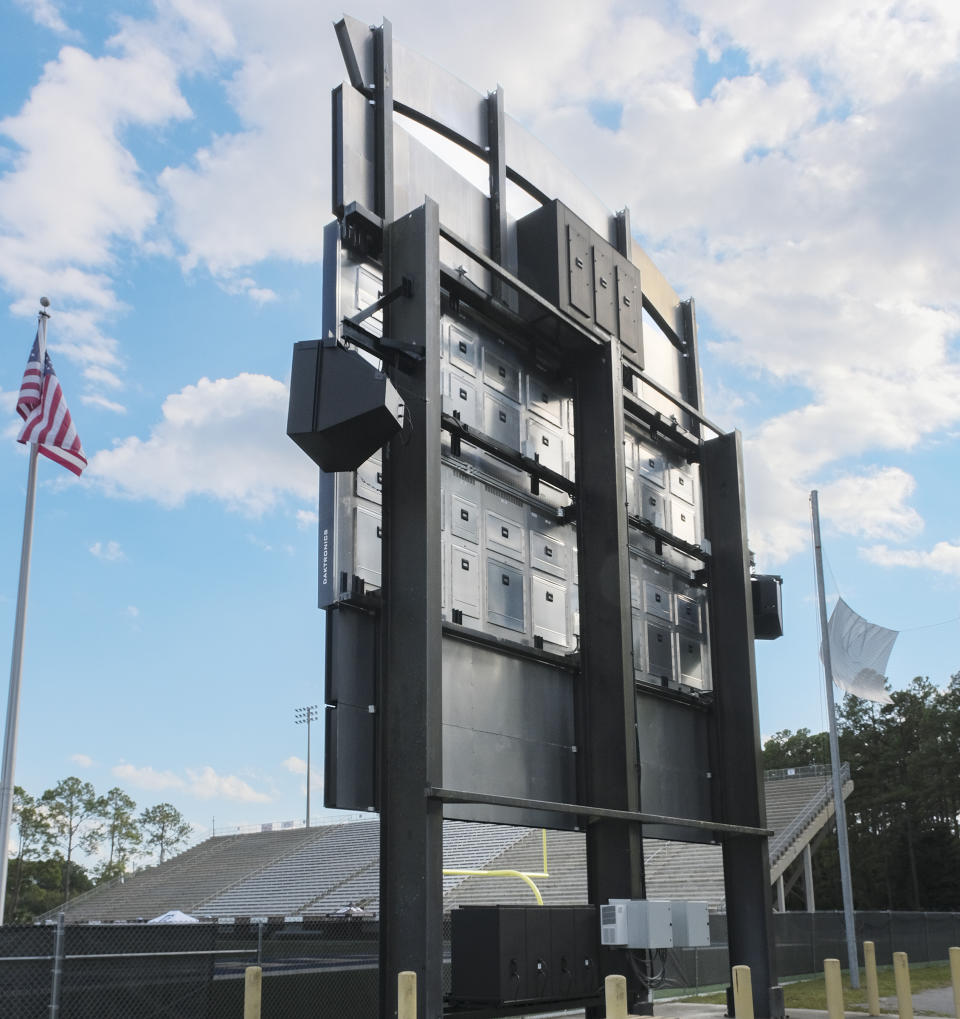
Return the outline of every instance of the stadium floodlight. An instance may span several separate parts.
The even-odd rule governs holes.
[[[306,795],[306,827],[310,828],[310,723],[318,720],[318,705],[312,705],[295,708],[295,724],[307,724],[307,764]]]

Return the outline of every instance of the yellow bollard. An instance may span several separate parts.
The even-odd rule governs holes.
[[[417,1011],[417,977],[415,971],[403,971],[398,974],[398,1019],[416,1019]]]
[[[244,996],[244,1010],[243,1015],[244,1019],[261,1019],[262,968],[258,966],[246,967],[245,973]]]
[[[956,1019],[960,1019],[960,947],[951,947],[949,950],[949,956],[952,980],[955,1013]]]
[[[913,1009],[907,953],[901,952],[893,952],[893,960],[896,991],[898,1002],[898,1010],[900,1019],[913,1019],[914,1014]]]
[[[844,1003],[840,963],[838,959],[824,959],[824,969],[827,1009],[830,1019],[844,1019]]]
[[[880,1016],[880,1010],[878,980],[876,965],[875,944],[871,941],[865,941],[863,945],[864,963],[866,983],[868,1014],[872,1016]]]
[[[750,968],[745,965],[733,966],[732,977],[735,1019],[754,1019],[754,1013],[752,993],[752,982]]]
[[[606,1019],[627,1019],[627,987],[626,978],[621,975],[608,975],[605,979],[605,1003]]]

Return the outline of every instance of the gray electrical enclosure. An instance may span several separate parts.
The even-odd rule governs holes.
[[[643,837],[723,842],[731,960],[753,966],[757,1016],[782,1016],[771,952],[769,879],[760,774],[751,594],[739,435],[724,433],[703,414],[694,303],[679,298],[650,259],[633,244],[628,211],[609,211],[505,111],[503,91],[480,94],[392,39],[392,29],[345,18],[336,27],[348,79],[333,91],[333,221],[324,232],[323,337],[295,348],[289,433],[320,466],[319,604],[327,613],[325,804],[381,812],[380,1016],[395,1014],[397,971],[418,972],[419,1013],[434,1019],[442,1013],[442,820],[455,818],[585,830],[590,903],[643,899]],[[649,996],[622,948],[605,948],[585,996],[592,1017],[604,974],[627,973],[631,1006],[643,1007]],[[487,163],[488,185],[477,187],[425,137],[425,130]],[[505,1000],[502,982],[486,995],[469,972],[470,997]],[[498,914],[485,918],[508,941],[514,919]],[[491,963],[492,984],[504,975]]]

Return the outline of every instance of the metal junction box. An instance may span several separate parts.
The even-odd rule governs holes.
[[[707,903],[681,900],[671,900],[672,931],[674,947],[705,947],[710,945],[710,935]]]
[[[643,357],[640,274],[638,268],[560,202],[553,201],[517,221],[517,237],[520,278],[558,307],[568,312],[579,321],[591,324],[620,339],[624,357],[643,368]]]
[[[670,948],[674,946],[671,904],[670,900],[639,900],[611,899],[607,905],[601,906],[601,944],[608,946],[623,946],[647,949]]]

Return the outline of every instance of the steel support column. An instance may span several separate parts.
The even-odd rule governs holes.
[[[735,432],[705,442],[702,447],[705,531],[712,544],[709,604],[715,702],[713,716],[714,785],[720,821],[760,828],[767,828],[762,779],[749,556],[740,434]],[[755,1015],[760,1019],[778,1019],[784,1015],[782,991],[777,985],[772,918],[772,900],[767,836],[727,836],[723,843],[723,856],[730,966],[744,964],[751,967]]]
[[[425,789],[442,783],[441,728],[441,612],[440,363],[439,356],[440,316],[438,205],[430,201],[385,229],[386,291],[406,276],[413,281],[413,296],[395,301],[386,310],[385,337],[424,346],[425,358],[418,362],[399,355],[387,373],[405,402],[404,428],[383,451],[383,667],[379,691],[380,925],[380,1017],[384,1019],[397,1015],[397,974],[405,969],[417,972],[418,1016],[435,1019],[442,1014],[442,803],[426,798]]]
[[[577,694],[578,786],[582,802],[593,806],[640,810],[633,671],[629,565],[625,484],[622,373],[616,340],[610,346],[584,351],[576,365],[574,404],[575,416],[579,582],[582,669]],[[644,895],[641,825],[598,819],[587,828],[588,901],[600,905],[613,897],[640,898]],[[647,1001],[647,993],[635,975],[624,950],[604,950],[601,975],[626,974],[630,1004]],[[599,1009],[589,1009],[588,1016],[601,1015]]]

